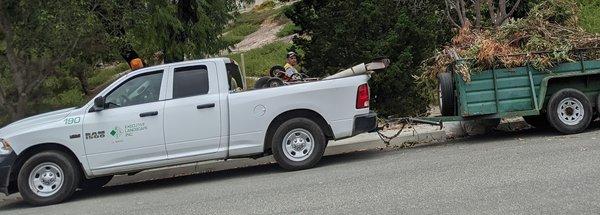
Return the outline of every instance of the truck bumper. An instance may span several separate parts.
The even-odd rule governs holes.
[[[371,113],[356,116],[354,120],[354,125],[352,135],[353,136],[357,135],[361,133],[370,132],[375,131],[377,127],[377,114],[374,112],[369,112]]]
[[[11,168],[15,161],[17,157],[16,153],[12,152],[11,154],[4,155],[0,155],[0,192],[9,195],[9,191],[8,191],[10,176]]]

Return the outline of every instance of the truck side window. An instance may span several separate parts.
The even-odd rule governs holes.
[[[173,99],[181,98],[186,97],[207,94],[209,90],[209,86],[207,66],[199,65],[197,66],[193,66],[176,68],[174,73],[173,86]]]
[[[106,95],[107,108],[121,107],[154,102],[159,100],[163,71],[157,71],[143,74],[132,78],[124,82],[119,86]]]

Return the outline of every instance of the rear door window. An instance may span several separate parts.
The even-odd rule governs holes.
[[[208,75],[207,67],[203,65],[196,65],[198,66],[193,66],[176,68],[174,72],[173,85],[173,99],[207,94],[209,90],[209,86]]]

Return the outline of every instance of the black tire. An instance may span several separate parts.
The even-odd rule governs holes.
[[[80,184],[79,188],[83,190],[95,190],[100,188],[106,185],[113,177],[111,174],[110,176],[106,176],[89,179],[83,179],[81,183]]]
[[[269,77],[263,77],[261,78],[256,81],[254,85],[254,89],[261,89],[266,88],[268,87],[268,83],[271,78]]]
[[[313,167],[322,157],[327,144],[327,140],[320,126],[312,120],[305,118],[293,118],[280,125],[274,133],[271,143],[274,158],[281,167],[288,170],[299,170]],[[305,143],[312,142],[313,146],[312,151],[307,147],[298,146],[299,150],[303,157],[299,158],[304,160],[294,160],[289,157],[295,157],[288,152],[285,145],[293,148],[296,143],[288,142],[283,142],[287,135],[294,135],[301,139],[303,137],[294,132],[307,132],[314,138],[311,140]]]
[[[45,151],[34,155],[25,161],[19,172],[17,185],[20,193],[24,200],[29,203],[35,205],[48,205],[62,202],[70,197],[74,193],[78,186],[80,181],[81,175],[78,163],[72,157],[65,153],[60,151]],[[44,196],[33,191],[34,187],[30,187],[29,178],[31,173],[32,177],[33,175],[32,171],[39,168],[43,170],[48,170],[50,167],[42,168],[48,164],[58,166],[62,171],[62,176],[59,174],[55,174],[55,182],[57,177],[62,177],[62,186],[58,184],[58,188],[54,193]],[[44,175],[35,174],[35,177],[41,178]]]
[[[454,84],[452,78],[452,74],[447,72],[438,74],[439,88],[440,109],[442,116],[451,116],[455,115],[455,99]]]
[[[283,79],[282,81],[280,78],[271,78],[268,82],[268,84],[267,84],[269,88],[275,87],[279,87],[284,85]]]
[[[525,116],[523,117],[526,123],[536,128],[543,129],[548,129],[552,128],[547,119],[546,115],[536,115],[532,116]]]
[[[549,101],[547,109],[547,119],[552,126],[554,128],[558,131],[565,134],[574,134],[583,132],[589,125],[592,119],[593,114],[591,102],[589,100],[582,92],[574,89],[563,89],[552,95]],[[564,103],[566,99],[571,99],[573,107],[565,106],[566,108],[561,107],[561,103]],[[558,108],[565,109],[565,113],[559,116]],[[572,120],[573,124],[567,124],[564,120]],[[577,119],[582,114],[581,118]]]

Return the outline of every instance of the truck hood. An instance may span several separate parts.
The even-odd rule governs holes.
[[[69,115],[72,111],[77,108],[69,108],[50,112],[29,117],[12,123],[0,129],[0,135],[4,137],[13,133],[18,132],[24,129],[29,129],[35,126],[44,124],[58,121],[63,119]]]

